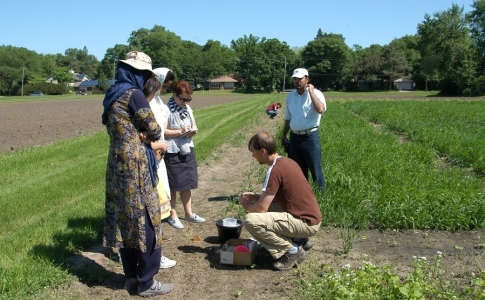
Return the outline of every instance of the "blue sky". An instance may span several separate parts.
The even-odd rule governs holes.
[[[425,13],[430,15],[449,9],[454,3],[464,8],[465,12],[470,11],[473,0],[412,0],[400,1],[378,0],[311,0],[307,1],[265,0],[222,1],[218,0],[205,1],[197,0],[174,1],[158,0],[151,1],[99,0],[85,0],[76,2],[55,0],[26,2],[16,0],[2,5],[0,21],[0,45],[11,45],[17,47],[23,47],[41,54],[49,54],[64,53],[67,48],[83,49],[85,45],[89,52],[101,60],[107,49],[117,44],[126,44],[131,32],[143,28],[151,29],[156,25],[162,26],[184,39],[203,45],[210,39],[219,41],[223,44],[229,46],[231,41],[252,34],[257,37],[275,38],[293,47],[302,47],[314,38],[319,28],[326,33],[342,34],[348,46],[356,44],[366,47],[372,44],[384,45],[401,36],[416,34],[418,24],[424,20]]]

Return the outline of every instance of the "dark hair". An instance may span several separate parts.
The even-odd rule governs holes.
[[[279,102],[277,102],[277,105],[280,107],[282,107],[282,104]]]
[[[271,155],[276,153],[276,143],[274,138],[271,134],[264,132],[263,132],[253,135],[249,141],[248,146],[248,151],[266,149],[268,153],[268,155]]]
[[[154,93],[160,89],[162,85],[158,80],[157,76],[156,75],[152,75],[145,83],[143,88],[143,92],[145,96],[147,96],[153,93]]]
[[[185,92],[191,95],[193,92],[193,91],[190,85],[187,81],[183,80],[179,80],[175,85],[173,89],[176,96],[178,96],[183,93]]]
[[[169,70],[166,75],[164,82],[165,83],[169,82],[170,81],[174,81],[175,79],[175,77],[172,71]]]

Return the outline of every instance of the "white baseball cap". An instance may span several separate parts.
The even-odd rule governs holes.
[[[293,71],[293,73],[292,78],[296,77],[297,78],[303,78],[305,76],[309,76],[308,71],[306,69],[302,68],[298,68]]]

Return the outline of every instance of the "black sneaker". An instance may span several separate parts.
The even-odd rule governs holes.
[[[307,255],[303,248],[299,246],[297,253],[291,255],[288,251],[272,265],[277,270],[288,270],[292,268],[297,264],[300,263],[306,259]]]
[[[305,251],[306,251],[310,250],[313,246],[313,243],[307,238],[299,239],[295,238],[294,238],[292,239],[293,243],[294,243],[299,246],[302,246]]]

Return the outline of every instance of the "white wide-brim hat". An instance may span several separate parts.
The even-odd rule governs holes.
[[[141,70],[148,70],[153,72],[152,67],[152,61],[150,57],[144,53],[142,52],[136,51],[132,51],[128,53],[127,54],[125,60],[119,60],[131,66],[136,69]]]

